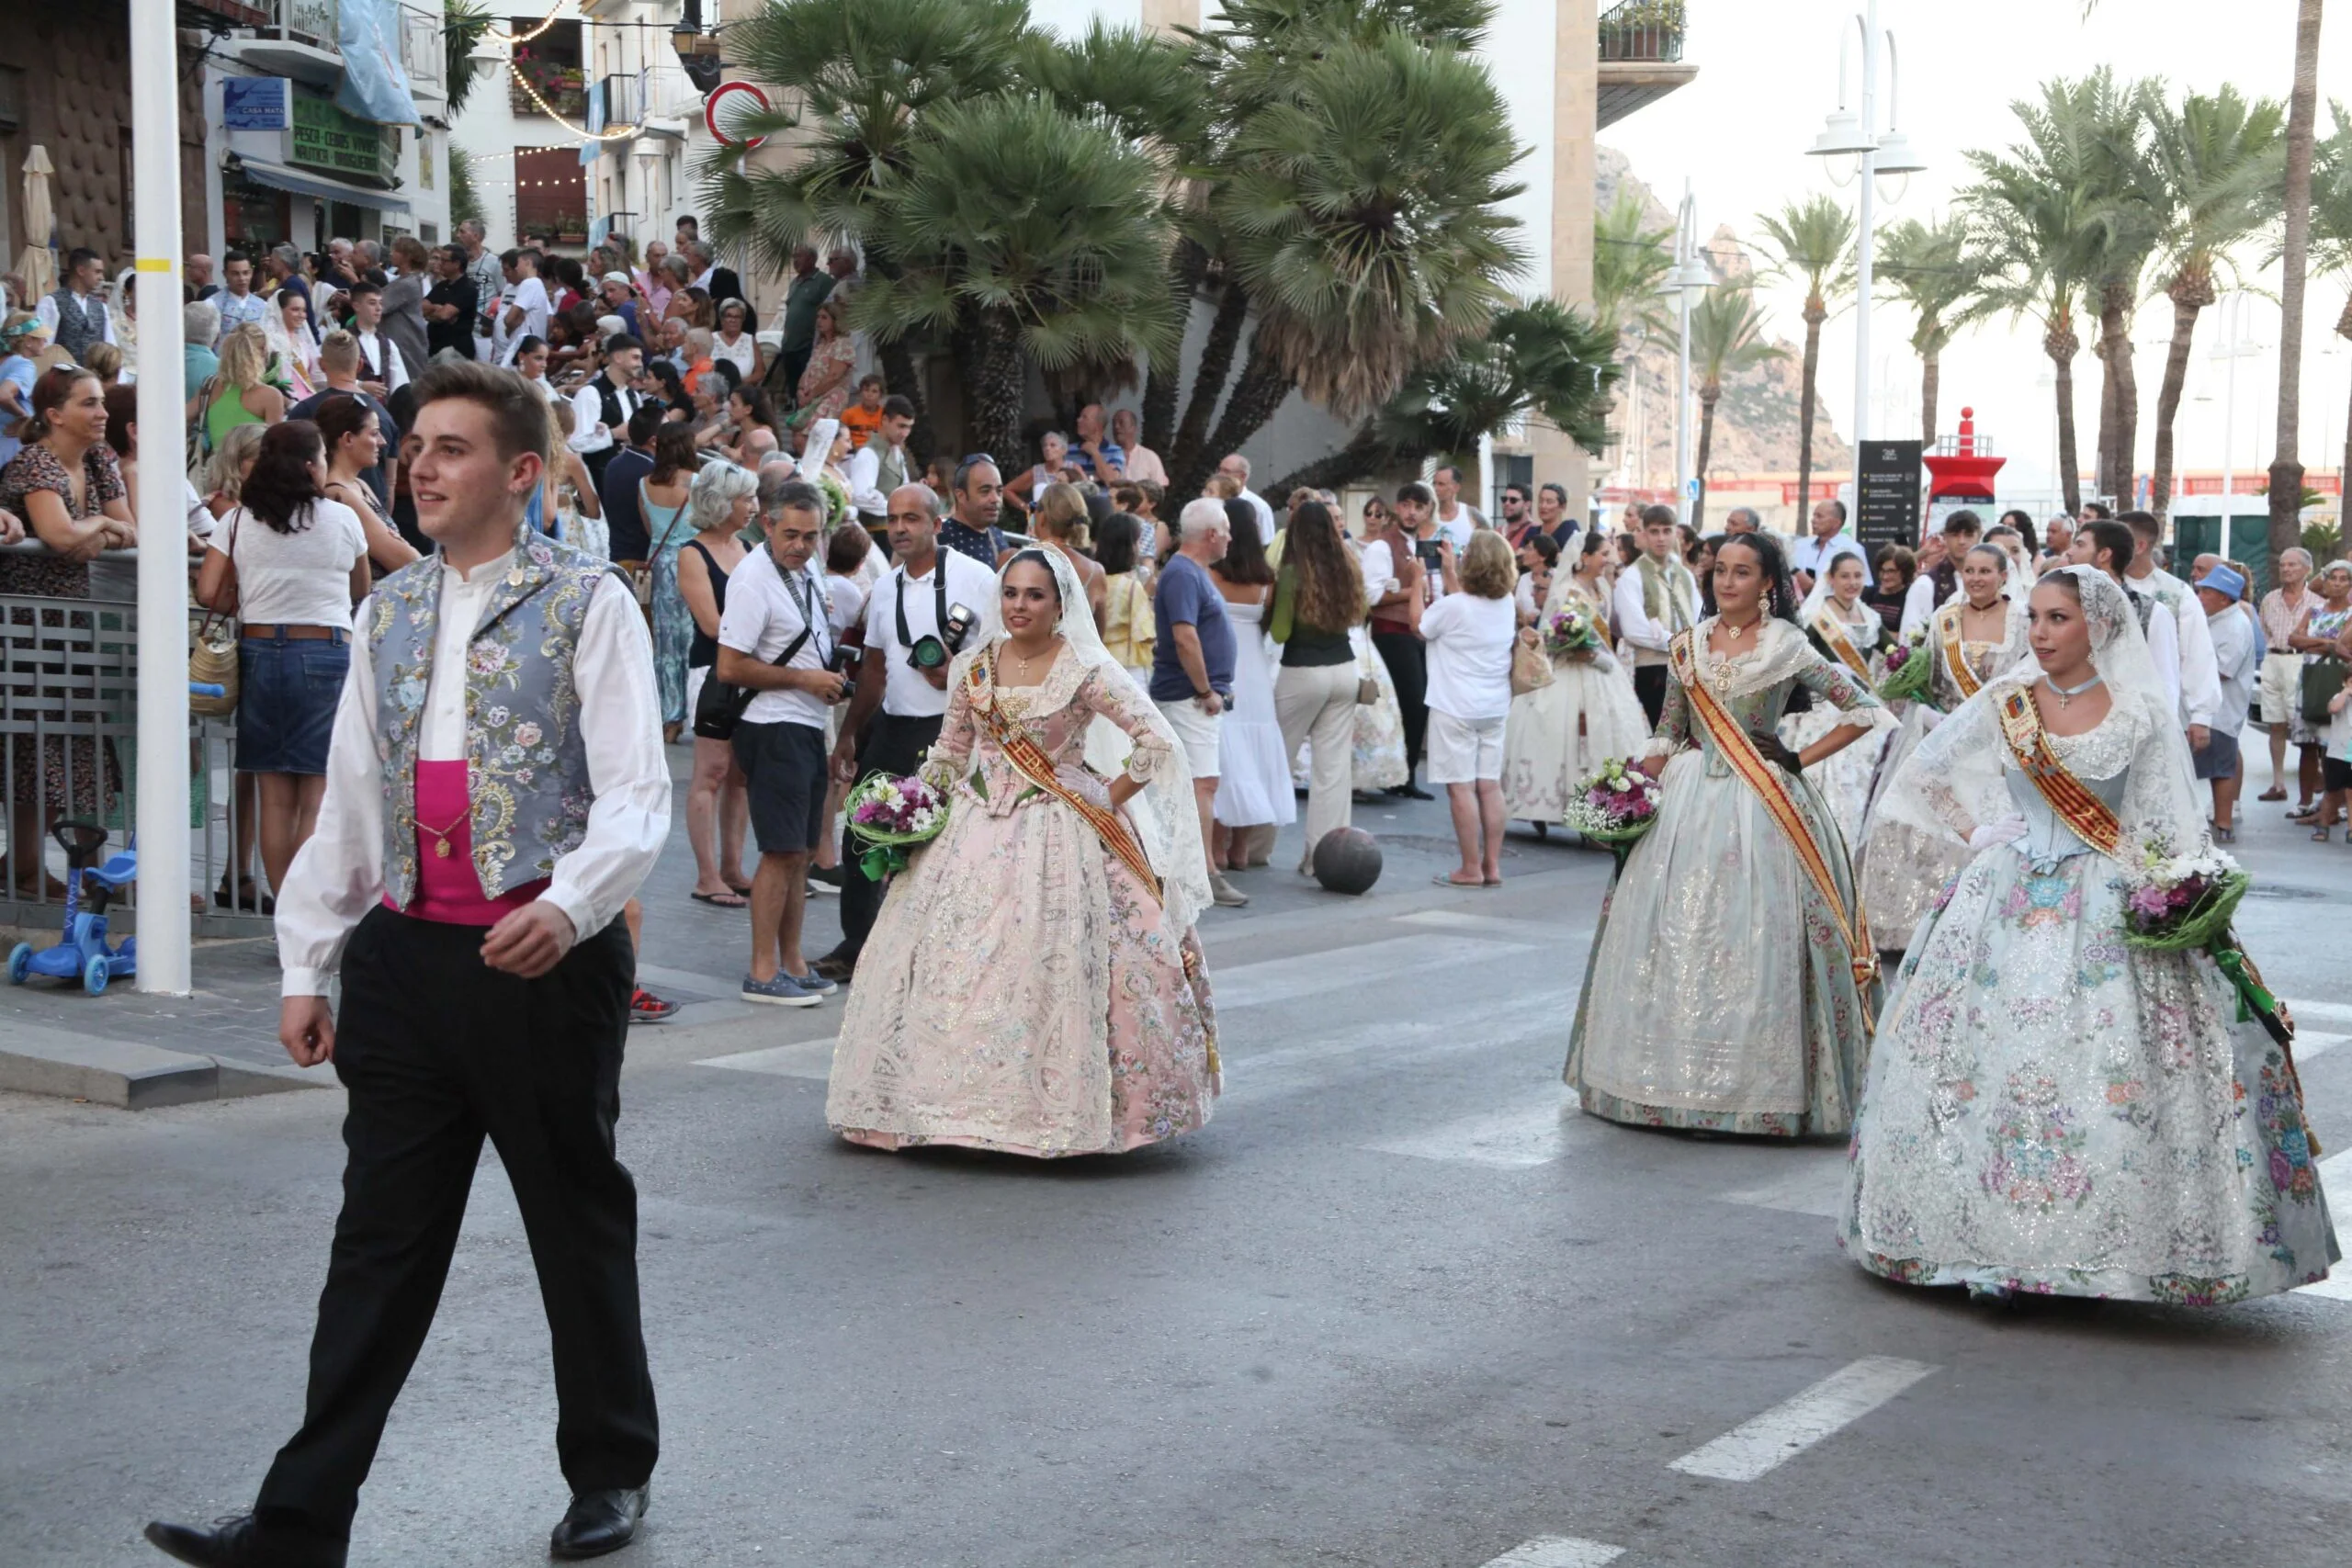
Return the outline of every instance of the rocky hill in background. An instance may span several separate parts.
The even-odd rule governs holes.
[[[1802,376],[1802,321],[1773,311],[1770,335],[1787,354],[1728,379],[1717,412],[1709,468],[1716,473],[1793,472],[1797,468]],[[1631,479],[1646,488],[1671,488],[1675,476],[1673,398],[1678,365],[1678,344],[1672,330],[1647,339],[1634,358],[1628,386],[1621,393],[1613,426],[1633,442]],[[1652,227],[1671,229],[1675,216],[1632,170],[1626,155],[1604,146],[1597,148],[1596,209],[1608,209],[1623,188],[1633,191],[1651,216]],[[1757,265],[1732,228],[1717,228],[1704,247],[1710,268],[1721,280],[1751,277]],[[1851,468],[1852,447],[1837,434],[1827,409],[1817,406],[1814,435],[1814,468],[1835,478]],[[1623,464],[1620,452],[1607,459],[1613,469]]]

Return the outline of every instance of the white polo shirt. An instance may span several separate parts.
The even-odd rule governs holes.
[[[975,612],[975,623],[963,646],[967,649],[978,647],[997,626],[999,587],[995,575],[960,551],[938,548],[933,570],[910,579],[904,565],[897,566],[876,582],[866,605],[865,644],[868,658],[882,658],[887,671],[883,709],[891,716],[929,717],[944,714],[949,697],[908,661],[909,649],[926,635],[940,635],[935,572],[944,570],[945,598],[950,610],[960,604]],[[901,604],[907,637],[899,636]]]

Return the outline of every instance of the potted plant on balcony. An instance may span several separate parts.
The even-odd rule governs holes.
[[[566,245],[586,245],[588,225],[584,211],[574,210],[556,214],[550,221],[557,243]]]

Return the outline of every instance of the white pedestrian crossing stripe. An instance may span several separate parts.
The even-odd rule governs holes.
[[[1461,1162],[1503,1168],[1527,1168],[1550,1163],[1566,1152],[1572,1118],[1583,1119],[1555,1093],[1546,1095],[1540,1102],[1501,1112],[1464,1118],[1415,1134],[1365,1145],[1374,1151],[1431,1160]]]
[[[1842,1214],[1847,1161],[1846,1151],[1842,1148],[1796,1148],[1770,1151],[1782,1168],[1781,1173],[1763,1182],[1718,1194],[1716,1201],[1833,1219]]]
[[[704,1059],[695,1065],[821,1081],[828,1079],[837,1036]]]
[[[1576,1538],[1549,1536],[1534,1539],[1487,1562],[1481,1568],[1601,1568],[1623,1554],[1624,1548]]]
[[[2329,1279],[2299,1288],[2295,1293],[2352,1303],[2352,1228],[2347,1228],[2346,1216],[2352,1213],[2352,1148],[2334,1154],[2320,1161],[2318,1170],[2322,1190],[2329,1200],[2339,1251],[2347,1254],[2347,1261],[2336,1264]]]
[[[1397,980],[1442,975],[1456,985],[1464,966],[1510,958],[1537,951],[1534,947],[1464,936],[1430,937],[1396,937],[1352,946],[1212,969],[1209,982],[1219,1012],[1294,1000],[1336,991],[1377,987],[1393,996]]]
[[[1670,1468],[1684,1473],[1728,1481],[1751,1482],[1860,1418],[1939,1370],[1935,1365],[1894,1358],[1875,1357],[1860,1359],[1696,1450],[1671,1462]]]

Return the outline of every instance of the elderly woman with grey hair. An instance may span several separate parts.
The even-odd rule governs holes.
[[[2311,553],[2298,546],[2280,553],[2277,567],[2278,585],[2262,596],[2257,609],[2267,649],[2259,671],[2258,695],[2260,722],[2268,734],[2271,762],[2271,786],[2257,797],[2264,802],[2286,801],[2285,755],[2300,710],[2300,682],[2303,656],[2289,645],[2305,613],[2319,601],[2309,586],[2314,565]],[[2319,780],[2318,768],[2301,769],[2301,812],[2312,807]]]
[[[725,608],[729,578],[747,555],[746,543],[760,527],[754,506],[764,509],[771,491],[764,479],[734,465],[713,462],[697,471],[690,489],[689,517],[696,532],[680,551],[676,570],[677,585],[693,624],[687,660],[686,712],[691,719],[701,689],[718,660],[718,629]],[[693,899],[726,908],[745,906],[751,881],[741,867],[749,814],[744,778],[729,742],[696,736],[686,807],[688,835],[696,864]]]

